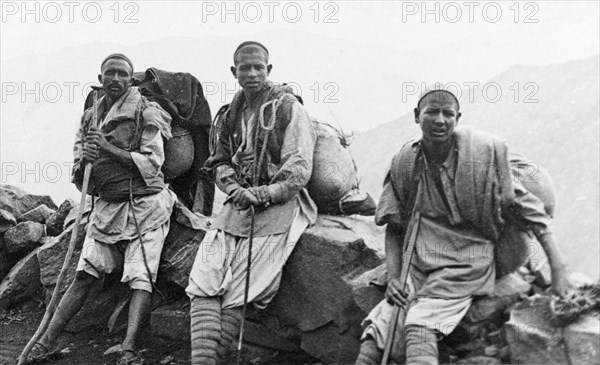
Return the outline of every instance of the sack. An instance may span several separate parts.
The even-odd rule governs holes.
[[[376,205],[372,197],[366,193],[360,193],[358,173],[354,160],[350,154],[348,137],[330,125],[313,120],[313,125],[317,133],[317,138],[313,158],[313,169],[311,177],[306,187],[311,197],[317,206],[320,214],[348,215],[357,214],[366,215],[374,215]]]
[[[530,259],[534,258],[536,254],[543,254],[543,250],[536,238],[529,230],[525,230],[516,224],[507,222],[495,247],[496,277],[501,277],[514,271],[523,265]],[[510,168],[514,178],[522,183],[528,192],[536,196],[544,203],[544,207],[547,214],[552,217],[556,206],[556,192],[553,181],[547,171],[542,167],[525,159],[522,155],[510,153],[509,158]]]

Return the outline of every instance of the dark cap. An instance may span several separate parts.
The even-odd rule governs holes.
[[[238,51],[247,46],[255,46],[261,48],[265,51],[268,56],[269,54],[269,52],[266,47],[262,44],[256,41],[245,41],[238,46],[235,51],[234,54],[235,55]]]
[[[447,90],[443,89],[437,89],[424,92],[417,103],[417,108],[421,110],[421,104],[424,100],[429,99],[434,96],[432,94],[439,94],[434,97],[439,101],[452,100],[456,105],[456,111],[460,110],[460,104],[458,99],[455,94]]]
[[[114,53],[108,56],[102,61],[101,66],[102,67],[108,60],[113,59],[119,59],[123,60],[128,63],[132,70],[132,75],[133,73],[133,69],[134,69],[133,65],[131,61],[128,57],[121,53]]]

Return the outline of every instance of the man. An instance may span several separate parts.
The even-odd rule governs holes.
[[[44,360],[71,318],[81,309],[90,290],[103,274],[123,270],[122,282],[128,282],[132,290],[127,330],[118,364],[142,364],[143,360],[135,350],[137,337],[151,309],[151,295],[158,268],[161,252],[169,227],[169,219],[176,196],[165,185],[161,168],[164,161],[163,138],[171,138],[170,117],[158,104],[146,101],[137,88],[131,87],[133,68],[132,62],[123,54],[111,54],[101,63],[101,73],[98,77],[105,94],[98,102],[97,112],[98,120],[92,121],[92,107],[86,110],[81,120],[74,147],[75,166],[72,179],[81,191],[83,168],[88,163],[93,163],[89,190],[100,197],[95,198],[75,278],[59,304],[47,330],[28,356],[29,361]]]
[[[312,173],[312,159],[316,137],[308,113],[286,87],[273,84],[267,79],[272,69],[267,48],[258,42],[249,41],[241,44],[234,53],[234,65],[230,70],[242,88],[235,96],[231,104],[221,108],[212,132],[215,136],[210,157],[204,166],[215,171],[217,186],[228,196],[218,216],[201,244],[192,269],[187,290],[190,299],[192,364],[215,364],[220,356],[224,355],[238,333],[244,304],[245,282],[250,235],[253,234],[251,270],[248,301],[262,309],[274,298],[279,286],[282,268],[304,230],[316,220],[316,207],[304,188]]]
[[[455,129],[461,116],[458,99],[449,91],[435,90],[422,96],[415,111],[415,120],[422,130],[422,137],[419,141],[406,143],[394,158],[384,184],[384,188],[376,214],[376,224],[381,225],[387,224],[385,241],[386,259],[389,280],[384,299],[367,317],[357,364],[379,364],[392,318],[393,306],[408,306],[404,333],[396,334],[395,339],[405,337],[407,364],[438,364],[437,338],[451,333],[470,307],[473,296],[493,294],[495,280],[494,245],[500,237],[504,224],[517,224],[533,232],[544,248],[552,269],[552,288],[555,293],[565,295],[570,289],[564,264],[561,260],[549,226],[549,219],[540,200],[511,178],[506,145],[495,136],[468,128]],[[409,284],[405,287],[399,280],[401,266],[407,262],[402,257],[403,240],[416,226],[417,212],[421,216],[414,254],[410,267]],[[391,358],[395,362],[402,361],[402,344],[395,342]]]

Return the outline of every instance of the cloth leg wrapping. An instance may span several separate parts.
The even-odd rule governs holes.
[[[376,340],[369,336],[363,340],[361,345],[360,350],[358,357],[356,361],[356,365],[378,365],[381,363],[383,352],[378,348]]]
[[[222,309],[221,314],[221,340],[217,352],[221,358],[225,356],[232,345],[237,342],[239,335],[240,327],[242,319],[242,308],[238,307],[233,308]]]
[[[406,365],[438,365],[438,353],[436,332],[424,326],[408,325],[405,327],[406,335]]]
[[[217,361],[217,350],[221,337],[221,306],[220,301],[216,298],[193,297],[191,301],[190,311],[191,339],[191,363],[194,365],[216,365]]]

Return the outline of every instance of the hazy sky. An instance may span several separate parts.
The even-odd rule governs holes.
[[[98,1],[94,2],[62,1],[38,2],[2,1],[1,59],[31,54],[51,53],[61,49],[96,41],[109,41],[132,45],[166,37],[250,34],[267,30],[275,32],[279,29],[301,30],[332,37],[383,44],[387,47],[401,51],[427,48],[439,44],[442,55],[446,43],[494,34],[503,34],[510,40],[516,34],[521,41],[547,45],[546,52],[535,51],[534,63],[553,63],[557,58],[572,59],[598,53],[599,13],[598,1],[457,1],[453,2],[423,1],[296,1],[252,1],[248,2],[198,1]]]
[[[26,82],[28,87],[42,75],[53,78],[45,81],[82,81],[74,78],[73,73],[82,74],[82,69],[73,70],[67,60],[81,56],[81,49],[89,50],[86,59],[95,58],[83,81],[92,81],[103,53],[95,57],[99,42],[122,44],[121,50],[126,53],[134,46],[172,37],[188,37],[199,48],[206,47],[212,66],[198,69],[200,62],[179,50],[180,60],[168,53],[134,60],[137,65],[153,65],[157,58],[162,58],[166,69],[214,75],[214,81],[233,83],[228,64],[221,66],[223,60],[230,63],[232,50],[239,40],[252,39],[255,34],[268,45],[279,44],[272,49],[273,59],[289,52],[294,42],[282,42],[282,32],[303,36],[305,31],[317,35],[316,40],[335,40],[334,45],[356,44],[356,51],[315,47],[320,52],[305,65],[295,56],[281,62],[277,58],[275,80],[291,82],[298,75],[339,82],[339,104],[314,103],[308,106],[311,114],[320,118],[335,114],[347,130],[366,130],[410,112],[415,99],[401,100],[398,92],[401,74],[409,80],[472,81],[484,82],[517,64],[547,65],[585,58],[599,53],[600,9],[598,1],[379,1],[251,1],[247,2],[225,1],[68,1],[1,1],[0,38],[0,67],[2,82],[1,160],[28,166],[39,160],[71,161],[71,141],[81,110],[81,101],[33,103],[31,96],[7,95],[4,86]],[[76,191],[68,182],[68,172],[65,167],[64,178],[50,188],[61,198]],[[40,193],[49,186],[28,180],[19,185]],[[213,112],[225,101],[207,94]],[[310,43],[293,54],[312,52]],[[330,73],[337,72],[340,80],[328,78]],[[57,123],[64,123],[64,130],[56,130]],[[93,49],[80,47],[94,42]],[[50,139],[45,131],[56,133]],[[217,37],[228,37],[222,43]],[[369,46],[369,55],[363,48]]]

